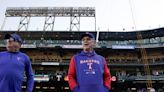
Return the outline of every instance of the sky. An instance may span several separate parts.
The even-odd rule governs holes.
[[[164,7],[164,0],[0,0],[0,26],[2,30],[17,30],[19,25],[20,17],[9,17],[5,18],[5,11],[7,7],[95,7],[96,11],[96,30],[105,31],[127,31],[144,30],[157,28],[162,27],[164,27],[164,11],[163,13]],[[36,18],[35,16],[35,18],[31,18],[28,30],[43,30],[43,27],[45,18],[41,17]],[[94,18],[81,18],[80,23],[80,30],[84,31],[87,30],[95,30],[94,23],[95,23]],[[69,19],[71,18],[55,18],[55,26],[54,30],[69,30]]]

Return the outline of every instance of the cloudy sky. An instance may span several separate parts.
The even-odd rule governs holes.
[[[9,17],[5,18],[5,13],[6,8],[9,7],[95,7],[96,9],[96,30],[105,31],[125,31],[142,30],[151,29],[160,27],[164,27],[164,11],[163,13],[164,7],[164,0],[0,0],[0,23],[1,29],[6,30],[17,30],[19,24],[20,18],[21,17]],[[38,18],[34,17],[36,18],[31,18],[28,30],[41,30],[43,29],[44,21],[45,18],[41,18],[41,17]],[[55,26],[54,30],[69,30],[69,19],[71,18],[56,18],[55,21]],[[81,21],[81,25],[80,30],[94,30],[94,19],[90,18],[82,18]],[[5,23],[4,20],[4,18],[5,19]],[[136,27],[136,28],[133,27],[137,26]]]

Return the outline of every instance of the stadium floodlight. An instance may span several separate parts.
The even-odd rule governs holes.
[[[20,20],[18,31],[22,30],[23,28],[27,31],[31,16],[32,17],[46,17],[43,30],[45,31],[49,30],[53,31],[55,19],[55,17],[70,17],[70,29],[68,30],[72,31],[75,30],[80,31],[80,17],[94,17],[95,23],[95,31],[96,29],[96,23],[95,12],[95,8],[93,7],[9,7],[6,9],[5,16],[8,17],[21,17],[21,22]]]
[[[83,17],[94,17],[95,15],[95,8],[93,7],[8,7],[6,10],[5,16],[8,17],[20,17],[24,16],[39,17],[51,16],[62,17],[78,16]]]

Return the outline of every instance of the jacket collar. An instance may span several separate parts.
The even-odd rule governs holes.
[[[92,56],[96,55],[96,52],[95,51],[89,52],[87,52],[81,51],[80,55],[88,56]]]

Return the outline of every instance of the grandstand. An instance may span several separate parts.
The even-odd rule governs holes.
[[[146,49],[147,55],[148,64],[150,68],[151,75],[145,75],[144,64],[141,58],[141,54],[139,49],[140,47],[137,42],[136,33],[139,31],[129,32],[99,32],[99,41],[96,46],[96,52],[102,55],[106,58],[108,65],[111,69],[112,76],[117,76],[117,82],[112,84],[113,90],[117,90],[121,88],[125,90],[129,88],[133,90],[137,90],[139,88],[146,88],[145,84],[147,79],[146,76],[151,76],[152,82],[155,89],[159,90],[163,89],[164,81],[164,67],[163,69],[164,61],[164,37],[163,28],[159,28],[159,29],[140,31],[143,36],[141,43],[144,47]],[[48,31],[44,32],[32,31],[19,31],[21,32],[13,31],[0,31],[1,36],[0,41],[1,39],[1,50],[5,50],[5,44],[3,41],[4,34],[16,32],[21,35],[24,39],[24,43],[22,47],[21,51],[29,55],[32,62],[32,65],[36,75],[36,81],[35,90],[65,90],[69,91],[68,85],[66,80],[67,72],[68,67],[70,58],[81,50],[80,46],[81,42],[79,37],[83,32],[55,32],[57,31],[52,32]],[[91,32],[96,35],[98,32]],[[126,88],[122,87],[122,85],[126,85]],[[44,33],[44,39],[41,38]],[[55,86],[59,86],[60,84],[60,88]],[[59,83],[59,85],[55,84]]]
[[[132,92],[136,92],[138,90],[147,90],[147,80],[151,80],[147,76],[151,79],[153,88],[159,92],[163,92],[164,88],[164,47],[164,28],[156,28],[158,29],[146,30],[142,30],[127,32],[111,32],[103,31],[99,32],[95,31],[89,31],[96,36],[97,40],[96,49],[95,47],[96,52],[100,54],[106,58],[107,63],[112,75],[117,77],[117,81],[112,82],[112,92],[125,92],[130,89]],[[0,49],[1,51],[5,50],[5,43],[3,39],[6,33],[18,33],[24,39],[21,51],[29,55],[35,75],[35,83],[34,92],[70,92],[67,81],[67,74],[69,62],[72,56],[82,50],[81,45],[80,35],[86,31],[78,31],[80,30],[72,31],[44,31],[46,30],[40,31],[35,30],[31,31],[24,30],[26,31],[17,30],[13,31],[9,30],[4,31],[0,31]],[[143,58],[140,49],[145,48],[147,58]],[[144,68],[146,65],[149,66],[150,73],[148,76]],[[142,35],[142,39],[138,39],[137,36],[138,32]],[[149,62],[145,65],[144,60],[146,59]],[[24,89],[26,88],[25,84],[21,87]]]

